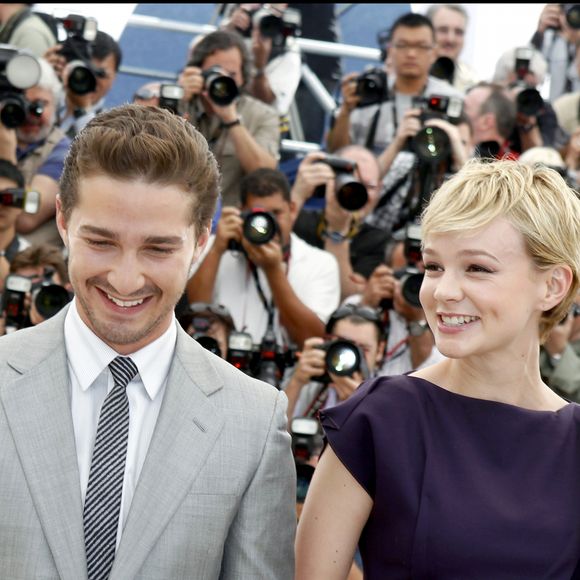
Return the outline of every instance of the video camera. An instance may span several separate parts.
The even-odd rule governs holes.
[[[316,161],[318,163],[324,163],[330,166],[335,173],[335,193],[337,201],[342,207],[348,211],[356,211],[364,207],[368,200],[368,193],[366,187],[354,176],[357,166],[356,161],[346,159],[336,156],[328,155],[324,158]],[[323,184],[316,187],[312,196],[324,199],[327,185]]]
[[[361,372],[364,380],[370,375],[364,354],[360,347],[353,342],[343,339],[333,339],[315,347],[318,349],[325,351],[325,365],[326,369],[324,375],[313,376],[311,380],[325,384],[332,382],[331,373],[337,376],[351,376],[356,372]]]
[[[451,144],[447,133],[439,127],[425,126],[411,139],[411,148],[417,155],[421,161],[436,162],[449,158],[451,154]],[[412,102],[413,108],[421,109],[420,120],[422,124],[431,119],[442,119],[456,125],[461,117],[464,102],[459,97],[439,95],[432,95],[428,97],[413,97]]]
[[[202,71],[202,76],[204,80],[204,88],[207,92],[212,102],[219,106],[226,106],[232,103],[239,95],[239,90],[235,81],[232,77],[224,73],[223,69],[220,66],[216,65]]]
[[[70,73],[68,79],[68,88],[77,95],[85,95],[95,91],[98,77],[105,77],[105,71],[101,68],[96,67],[91,63],[92,53],[92,45],[96,39],[98,30],[97,22],[95,18],[72,14],[65,17],[56,19],[66,36],[58,53],[65,58],[70,68]]]
[[[33,214],[38,212],[40,205],[40,193],[36,191],[30,191],[20,188],[7,188],[0,191],[0,206],[13,207],[23,209],[24,213]]]
[[[415,307],[421,307],[419,295],[424,276],[417,266],[422,260],[422,252],[421,248],[422,238],[421,229],[420,225],[411,222],[405,227],[404,254],[407,263],[404,268],[397,270],[393,273],[394,277],[401,281],[401,292],[403,297],[407,303]],[[383,310],[393,308],[393,303],[392,299],[383,299],[380,305]]]
[[[27,294],[31,294],[31,301],[35,306],[38,312],[45,320],[52,317],[64,307],[72,298],[71,293],[63,287],[53,282],[54,270],[50,268],[45,268],[42,280],[34,283],[29,277],[11,274],[6,277],[2,308],[5,314],[7,332],[21,329],[31,325],[26,298]]]
[[[243,220],[242,232],[244,237],[251,243],[257,245],[265,244],[272,240],[279,231],[279,226],[275,217],[272,213],[266,211],[261,208],[257,207],[241,212],[241,216]],[[239,251],[243,252],[243,246],[236,240],[231,239],[228,244],[228,249],[234,251]]]
[[[525,47],[516,48],[515,55],[515,71],[517,79],[510,87],[522,87],[522,90],[517,94],[516,101],[517,112],[527,116],[535,116],[544,108],[544,102],[539,92],[528,84],[525,80],[526,75],[530,72],[530,65],[534,52],[533,48]]]
[[[0,44],[0,120],[5,127],[13,129],[22,125],[29,113],[40,118],[44,108],[40,102],[28,102],[24,95],[24,91],[37,85],[41,76],[41,66],[35,56],[28,52],[7,44]]]
[[[252,29],[257,28],[261,36],[272,39],[272,43],[274,47],[280,47],[284,46],[288,37],[295,37],[301,35],[302,18],[300,11],[291,8],[287,8],[283,11],[279,11],[269,6],[265,5],[253,11],[246,10],[246,12],[251,18],[251,25],[247,30],[243,31],[239,30],[244,36],[251,36]]]
[[[357,107],[360,108],[381,103],[389,99],[388,79],[386,71],[380,67],[374,67],[365,71],[356,78],[356,93],[360,98]]]

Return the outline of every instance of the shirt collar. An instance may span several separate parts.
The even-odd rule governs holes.
[[[109,364],[119,354],[98,337],[92,331],[84,322],[78,313],[76,299],[73,299],[66,315],[64,329],[66,350],[69,363],[81,389],[86,391]],[[151,400],[155,399],[168,375],[174,353],[177,335],[177,322],[175,318],[165,333],[156,340],[130,355],[138,369],[140,378]]]

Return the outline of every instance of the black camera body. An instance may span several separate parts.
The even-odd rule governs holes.
[[[356,93],[360,98],[357,107],[361,108],[376,104],[380,104],[390,99],[388,84],[388,79],[386,71],[380,67],[375,67],[365,71],[356,78]]]
[[[39,61],[30,53],[10,45],[0,44],[0,120],[5,127],[13,129],[23,125],[29,112],[39,117],[44,112],[41,103],[29,103],[24,95],[25,90],[33,87],[38,84],[41,76],[41,69]]]
[[[2,309],[5,315],[6,333],[30,326],[30,322],[26,305],[26,295],[31,292],[32,284],[30,279],[26,277],[13,274],[6,276],[4,292],[2,298]]]
[[[59,54],[64,57],[70,67],[70,71],[68,79],[68,88],[77,95],[85,95],[95,91],[97,83],[97,77],[103,77],[105,74],[103,70],[94,66],[91,61],[92,55],[92,44],[96,38],[98,29],[96,19],[74,14],[70,14],[63,18],[56,18],[64,31],[66,36],[62,44]]]
[[[166,109],[178,115],[180,114],[180,103],[184,96],[184,91],[183,87],[177,84],[167,83],[163,83],[160,85],[159,98],[159,107]]]
[[[363,379],[367,379],[370,375],[364,354],[358,345],[348,340],[342,339],[333,339],[316,346],[316,348],[325,351],[325,363],[326,369],[324,374],[312,377],[313,381],[325,384],[332,382],[331,373],[337,376],[351,376],[357,371],[362,373]]]
[[[33,214],[38,212],[40,204],[40,193],[36,191],[28,191],[22,188],[7,188],[0,191],[0,206],[13,207],[23,209],[24,213]]]
[[[318,163],[324,163],[330,166],[336,175],[335,180],[335,192],[337,201],[342,207],[348,211],[356,211],[365,206],[368,200],[368,193],[366,188],[354,175],[357,165],[356,161],[351,160],[336,156],[328,155],[324,158],[316,161]],[[324,198],[326,191],[326,185],[323,184],[316,187],[312,195],[313,197]]]
[[[523,89],[517,94],[516,101],[517,112],[527,116],[536,116],[544,107],[544,102],[539,92],[533,87],[528,85],[525,80],[526,75],[530,72],[530,64],[534,52],[532,48],[526,47],[521,47],[516,49],[515,54],[515,71],[517,79],[511,86],[513,87],[520,87]]]
[[[288,37],[296,37],[301,35],[302,18],[300,13],[297,9],[288,8],[280,13],[267,6],[263,6],[252,14],[252,27],[258,27],[261,36],[272,39],[273,46],[278,47],[284,46],[285,42]]]
[[[226,106],[232,103],[239,95],[239,90],[235,81],[232,77],[224,73],[221,67],[216,65],[203,70],[201,74],[204,80],[204,87],[208,94],[212,102],[219,106]]]
[[[242,231],[245,238],[253,244],[258,245],[266,244],[280,232],[278,223],[274,215],[260,208],[255,208],[241,212],[241,217],[243,221]],[[243,246],[236,240],[231,239],[228,244],[228,250],[243,252]]]
[[[448,82],[449,84],[453,84],[455,75],[455,68],[456,70],[455,62],[451,58],[444,56],[440,56],[434,62],[430,69],[429,75],[444,81]]]
[[[294,417],[290,423],[290,430],[292,441],[292,451],[295,461],[297,476],[297,496],[296,501],[302,504],[305,500],[314,471],[314,467],[307,462],[321,454],[323,448],[324,442],[321,426],[317,419],[308,417]]]

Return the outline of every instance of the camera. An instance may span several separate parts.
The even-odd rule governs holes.
[[[330,166],[336,174],[335,181],[335,192],[337,201],[342,207],[348,211],[356,211],[364,207],[368,200],[368,193],[366,187],[354,177],[354,173],[357,167],[357,162],[336,156],[328,155],[323,159],[317,160],[316,163],[324,163]],[[313,193],[313,197],[324,198],[326,190],[325,183],[316,187]]]
[[[251,335],[245,332],[231,331],[228,338],[228,348],[226,360],[238,369],[247,374],[251,374],[252,362],[254,355],[253,340]]]
[[[356,78],[356,94],[361,98],[356,106],[360,108],[372,105],[379,104],[389,99],[388,81],[386,72],[383,68],[375,67],[365,71]]]
[[[320,454],[323,448],[323,436],[319,421],[317,419],[306,417],[295,417],[290,424],[290,429],[292,441],[292,451],[295,461],[297,473],[297,496],[296,500],[299,504],[304,502],[315,468],[307,462]]]
[[[245,238],[253,244],[258,245],[265,244],[272,240],[279,231],[279,226],[273,214],[260,208],[254,208],[240,213],[243,220],[242,232]],[[239,251],[243,251],[243,246],[235,240],[230,240],[228,246],[228,250]]]
[[[61,25],[66,37],[59,52],[66,60],[70,69],[68,80],[68,88],[77,95],[85,95],[95,91],[97,83],[97,77],[104,77],[105,73],[103,69],[95,67],[91,62],[92,52],[92,43],[96,40],[98,29],[96,19],[70,13],[67,17],[55,19]]]
[[[282,356],[282,352],[276,341],[274,330],[270,325],[261,341],[255,362],[254,376],[259,379],[278,388],[280,384],[281,379],[284,368],[284,361]]]
[[[38,84],[41,76],[41,69],[39,61],[30,53],[7,44],[0,44],[0,120],[4,126],[11,129],[21,126],[25,122],[28,112],[40,117],[43,111],[43,106],[39,102],[29,103],[24,96],[24,91]]]
[[[0,205],[10,207],[14,207],[23,209],[24,213],[33,214],[38,212],[40,204],[40,193],[36,191],[27,191],[21,188],[7,188],[0,191]]]
[[[202,71],[202,76],[204,79],[204,87],[207,91],[212,102],[219,106],[226,106],[232,103],[239,95],[239,91],[235,80],[230,76],[224,73],[220,66],[216,65]]]
[[[428,126],[423,128],[411,139],[411,148],[421,160],[433,163],[449,158],[451,153],[451,145],[448,135],[442,128]],[[463,108],[462,98],[439,95],[432,95],[428,97],[414,97],[412,101],[412,107],[421,109],[420,119],[423,124],[430,119],[439,118],[454,124],[458,122],[461,116]]]
[[[530,65],[534,52],[532,48],[526,47],[521,47],[516,49],[515,54],[515,71],[517,79],[510,87],[522,87],[522,90],[517,94],[516,101],[517,112],[527,116],[535,116],[544,108],[544,102],[540,94],[535,88],[531,87],[526,83],[525,78],[530,71]]]
[[[212,320],[206,316],[202,315],[196,315],[194,312],[192,316],[188,312],[187,319],[191,317],[191,321],[189,322],[188,327],[191,325],[192,330],[191,335],[202,346],[211,352],[221,357],[222,353],[217,340],[206,334],[212,324]]]
[[[342,339],[333,339],[315,347],[326,352],[325,357],[325,363],[326,369],[324,375],[313,376],[311,380],[325,384],[332,382],[329,372],[338,376],[351,376],[357,372],[361,372],[364,380],[370,375],[364,354],[358,345],[348,340]]]
[[[430,69],[429,75],[447,82],[453,84],[455,72],[455,64],[453,60],[448,57],[444,56],[440,56],[433,64]]]
[[[51,268],[45,268],[42,281],[31,284],[31,294],[32,300],[38,312],[44,319],[48,319],[56,314],[67,304],[71,301],[72,297],[71,293],[64,287],[53,282],[53,278],[55,271]]]
[[[184,88],[176,84],[162,83],[160,86],[159,99],[159,107],[172,111],[174,113],[179,115],[179,104],[184,96]]]
[[[576,30],[580,29],[580,5],[572,4],[563,4],[563,6],[567,23],[572,29]]]
[[[300,36],[302,22],[301,13],[295,9],[288,8],[281,13],[267,6],[264,6],[252,14],[252,27],[258,27],[261,36],[272,39],[273,46],[280,47],[284,45],[288,37],[293,37]]]
[[[6,333],[26,327],[30,324],[28,314],[28,310],[26,306],[26,296],[31,291],[32,283],[30,279],[26,277],[14,274],[9,274],[5,280],[5,287],[2,299],[2,309],[5,313]]]

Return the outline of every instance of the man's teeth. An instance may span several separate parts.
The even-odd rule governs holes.
[[[112,302],[121,307],[127,308],[139,305],[143,302],[143,299],[141,299],[133,301],[125,301],[119,300],[107,294],[107,296]]]
[[[457,326],[472,322],[478,320],[479,318],[475,316],[441,316],[443,323],[448,326]]]

